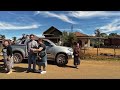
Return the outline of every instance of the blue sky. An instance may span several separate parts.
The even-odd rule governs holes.
[[[7,36],[5,37],[10,39],[15,36],[16,37],[18,38],[22,36],[23,33],[28,34],[34,34],[38,36],[42,36],[42,33],[49,28],[49,27],[54,26],[60,30],[63,31],[71,31],[71,27],[73,24],[73,31],[77,31],[81,32],[85,34],[92,35],[94,35],[94,30],[99,29],[100,29],[101,32],[109,34],[110,33],[116,33],[120,34],[120,11],[0,11],[0,34]]]

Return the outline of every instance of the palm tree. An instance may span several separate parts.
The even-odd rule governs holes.
[[[95,30],[95,36],[98,37],[97,42],[97,57],[98,55],[98,48],[100,48],[100,38],[98,38],[102,36],[101,35],[100,29],[96,29],[98,30]]]
[[[99,29],[98,29],[96,30],[95,31],[95,35],[96,37],[100,37],[101,33]]]

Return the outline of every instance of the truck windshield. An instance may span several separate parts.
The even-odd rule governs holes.
[[[21,44],[21,40],[18,40],[14,43],[17,44]]]
[[[51,45],[57,46],[55,44],[55,43],[52,42],[52,41],[44,39],[44,44],[48,46]]]
[[[18,40],[14,43],[17,44],[25,44],[25,40]]]

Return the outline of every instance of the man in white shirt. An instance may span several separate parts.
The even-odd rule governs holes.
[[[33,61],[33,72],[36,72],[36,65],[37,53],[34,53],[32,49],[37,48],[38,48],[38,44],[36,40],[35,42],[35,37],[32,33],[30,36],[30,40],[27,44],[28,54],[28,68],[27,72],[28,74],[31,70],[32,72],[31,65]]]

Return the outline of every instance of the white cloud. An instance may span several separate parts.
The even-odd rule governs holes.
[[[40,26],[42,25],[40,25],[34,24],[26,26],[21,26],[10,24],[11,23],[0,22],[0,30],[15,30],[28,29],[35,29],[39,27]]]
[[[17,15],[15,13],[8,11],[8,14]]]
[[[103,17],[99,18],[104,20],[107,19],[111,19],[108,17]]]
[[[120,30],[120,19],[116,19],[114,20],[110,23],[104,26],[100,27],[99,27],[101,31],[102,32],[107,33]]]
[[[90,36],[95,36],[94,32],[93,34],[87,34]]]
[[[80,32],[84,33],[85,32],[81,29],[77,28],[73,28],[73,32]],[[63,31],[65,30],[66,31],[71,31],[71,29],[66,29],[68,28],[64,29],[58,29]]]
[[[45,37],[41,34],[43,33],[39,34],[34,34],[39,37]]]
[[[76,24],[78,23],[70,19],[67,15],[63,14],[58,14],[46,11],[36,11],[34,15],[36,15],[40,14],[45,16],[46,17],[54,17],[59,19],[65,22],[67,22],[72,24]]]
[[[113,12],[107,11],[69,11],[68,15],[76,18],[85,18],[83,19],[88,18],[97,17],[102,16],[106,16],[104,17],[109,16],[107,17],[112,16],[120,16],[120,13],[112,11]]]

